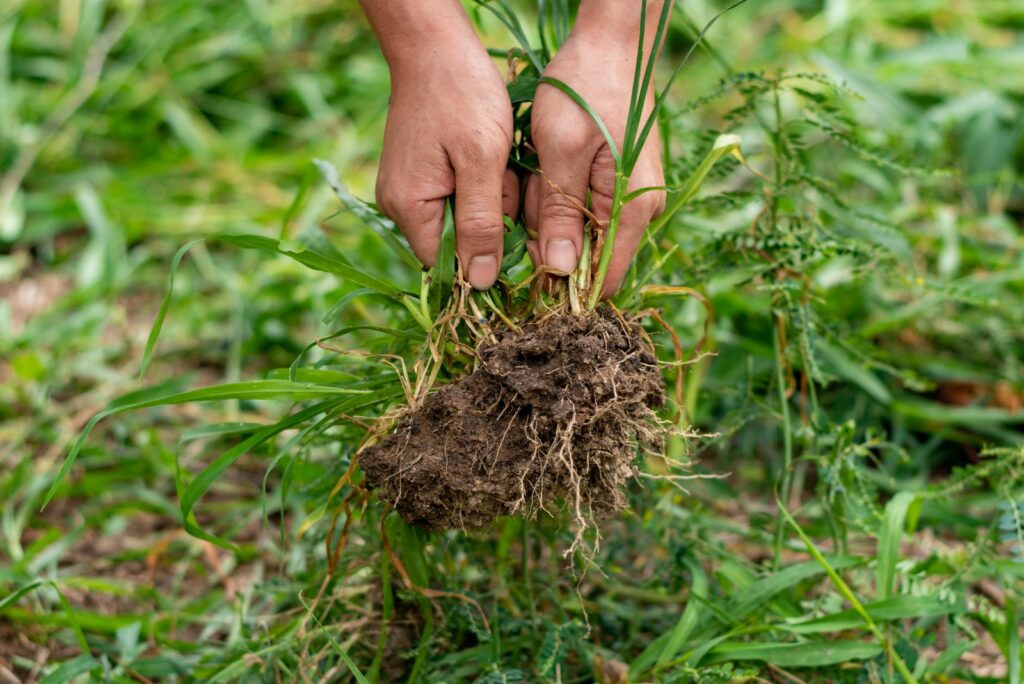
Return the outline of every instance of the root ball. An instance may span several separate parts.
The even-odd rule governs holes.
[[[496,331],[497,341],[480,346],[478,368],[458,381],[441,387],[401,419],[393,432],[359,455],[368,486],[395,507],[406,521],[432,530],[484,528],[500,515],[533,515],[540,510],[569,509],[578,530],[595,518],[626,507],[623,484],[636,474],[635,459],[640,448],[661,448],[663,430],[652,409],[664,403],[665,389],[652,347],[636,322],[626,322],[608,310],[583,315],[559,314],[525,325],[521,331]]]

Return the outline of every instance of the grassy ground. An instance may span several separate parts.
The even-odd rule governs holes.
[[[557,520],[503,521],[486,534],[423,534],[373,504],[352,508],[345,474],[367,423],[393,400],[394,374],[369,360],[304,348],[343,326],[405,327],[404,313],[352,293],[360,284],[214,239],[194,246],[178,268],[162,334],[142,385],[138,373],[176,250],[192,238],[242,232],[301,241],[398,287],[418,291],[419,277],[330,192],[309,161],[330,159],[357,196],[370,197],[387,96],[387,73],[354,2],[228,3],[13,0],[0,7],[0,682],[37,681],[595,681],[1021,681],[1024,580],[1024,75],[1024,10],[1007,0],[960,3],[750,2],[723,17],[683,74],[664,122],[670,185],[681,185],[721,132],[739,133],[745,160],[718,165],[701,194],[641,256],[655,283],[692,287],[707,300],[654,299],[691,359],[680,401],[703,438],[672,447],[695,461],[685,491],[645,477],[629,492],[634,511],[605,522],[595,568],[561,557],[573,534]],[[270,384],[291,377],[329,387],[369,387],[371,405],[285,395],[268,401]],[[158,404],[99,422],[48,506],[40,508],[72,443],[97,411],[156,397]],[[674,14],[668,60],[678,59],[717,5],[700,0]],[[416,341],[355,330],[346,348],[410,352]],[[175,391],[239,382],[224,401],[166,403]],[[481,28],[493,48],[514,42],[485,11]],[[672,339],[651,328],[667,361],[673,358]],[[692,353],[713,310],[704,357]],[[287,421],[305,411],[310,420],[291,430]]]

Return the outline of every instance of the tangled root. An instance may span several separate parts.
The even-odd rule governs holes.
[[[421,405],[405,413],[394,431],[359,455],[367,486],[374,489],[410,523],[433,530],[486,528],[497,516],[526,515],[568,507],[578,534],[593,520],[626,507],[623,484],[638,473],[634,464],[639,449],[662,449],[664,430],[653,409],[665,401],[665,388],[652,347],[638,325],[605,309],[592,314],[559,314],[524,326],[521,331],[496,331],[496,340],[478,348],[479,366],[471,374],[430,394]]]

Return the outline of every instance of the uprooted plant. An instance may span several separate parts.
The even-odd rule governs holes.
[[[743,161],[736,136],[722,135],[680,188],[670,189],[666,210],[646,228],[645,239],[655,260],[631,269],[613,300],[602,300],[623,206],[654,188],[629,189],[630,176],[662,110],[667,94],[703,32],[658,94],[652,89],[657,49],[644,56],[646,1],[641,10],[641,28],[625,136],[618,145],[596,112],[568,84],[542,75],[551,42],[536,51],[526,42],[516,14],[505,3],[479,3],[503,21],[523,45],[507,52],[513,78],[508,87],[515,110],[516,143],[509,164],[520,174],[539,173],[529,136],[529,106],[539,84],[559,89],[589,114],[609,145],[616,165],[610,216],[601,222],[588,209],[580,265],[570,274],[534,267],[527,253],[531,235],[521,221],[506,219],[505,248],[498,281],[489,291],[473,291],[464,280],[456,256],[452,203],[448,203],[437,262],[421,276],[418,292],[361,270],[318,233],[299,235],[299,242],[253,235],[219,235],[216,241],[288,256],[310,268],[336,275],[359,288],[346,293],[324,321],[335,321],[360,296],[376,296],[409,315],[410,329],[351,325],[311,343],[325,354],[310,367],[305,353],[271,379],[183,391],[174,383],[128,395],[93,418],[68,456],[46,500],[52,497],[98,419],[128,410],[177,403],[231,399],[284,399],[307,403],[275,424],[260,427],[190,480],[183,474],[177,483],[183,524],[192,535],[228,546],[197,523],[193,511],[217,477],[244,454],[289,430],[298,431],[273,458],[267,477],[291,449],[301,449],[353,420],[367,429],[322,508],[299,527],[303,531],[327,511],[334,512],[327,547],[335,560],[346,535],[334,535],[338,518],[376,492],[408,521],[429,529],[480,529],[500,516],[569,510],[574,539],[567,554],[578,548],[596,518],[625,507],[624,482],[637,475],[636,457],[645,451],[678,466],[662,449],[667,439],[685,442],[690,435],[685,426],[682,376],[687,360],[678,337],[656,310],[647,307],[647,297],[702,296],[692,289],[649,284],[673,250],[658,247],[658,234],[694,195],[717,162],[729,154]],[[314,162],[345,207],[363,221],[408,266],[418,264],[391,221],[347,191],[329,162]],[[667,397],[654,343],[641,323],[654,320],[671,337],[676,377],[673,396]],[[167,293],[143,355],[143,375],[154,350],[170,300],[175,271],[194,240],[175,254]],[[354,333],[381,333],[381,337],[365,339],[363,351],[336,346],[335,338]],[[665,2],[655,29],[654,45],[661,45],[673,3]],[[541,34],[558,40],[560,31],[541,25]],[[369,411],[372,425],[356,415]],[[353,483],[341,503],[339,493]],[[358,481],[357,464],[366,478]]]
[[[531,269],[524,262],[525,242],[533,236],[517,222],[507,221],[506,254],[499,283],[489,292],[475,293],[458,277],[451,283],[454,258],[453,227],[449,219],[442,237],[442,257],[424,282],[426,303],[432,288],[440,288],[439,298],[446,303],[430,327],[421,358],[420,380],[404,405],[384,417],[358,456],[368,487],[375,490],[409,522],[431,529],[482,529],[497,517],[568,508],[577,546],[592,519],[625,507],[624,482],[637,475],[636,456],[645,450],[660,455],[674,424],[659,418],[657,410],[665,404],[665,390],[653,343],[641,326],[642,312],[623,311],[601,300],[624,205],[645,193],[662,188],[628,190],[630,177],[656,121],[667,90],[656,97],[652,113],[643,114],[651,89],[657,50],[644,59],[645,22],[642,18],[627,128],[620,148],[599,116],[567,83],[541,75],[542,56],[526,48],[509,56],[527,65],[509,86],[517,105],[518,145],[511,160],[516,169],[537,173],[524,116],[533,91],[541,84],[557,88],[588,113],[605,138],[615,162],[615,181],[609,218],[603,222],[587,210],[582,256],[573,273],[550,273],[546,267]],[[688,184],[673,198],[666,213],[648,228],[648,240],[695,193],[702,179],[721,156],[739,153],[735,137],[722,138]],[[653,43],[660,45],[671,8],[665,2]],[[623,299],[639,293],[642,279],[634,273]],[[513,13],[495,12],[516,33],[520,33]],[[453,380],[432,392],[441,368]]]

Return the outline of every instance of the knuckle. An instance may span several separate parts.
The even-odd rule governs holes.
[[[649,191],[637,197],[633,200],[624,208],[624,212],[628,212],[631,223],[645,224],[661,213],[664,207],[664,193],[661,191]]]
[[[582,216],[581,208],[574,199],[558,191],[552,189],[547,195],[544,202],[541,203],[539,213],[541,221],[550,220],[557,220],[578,219]]]
[[[592,165],[592,173],[595,178],[599,178],[603,181],[614,182],[615,166],[615,160],[608,145],[604,144],[595,156]]]
[[[578,152],[587,147],[591,138],[590,132],[584,122],[568,121],[556,116],[546,115],[542,112],[532,116],[531,126],[534,139],[539,147],[568,152]]]
[[[485,165],[492,166],[505,163],[511,143],[503,140],[498,136],[485,134],[479,130],[474,130],[459,140],[458,144],[453,147],[451,155],[454,164],[460,167],[467,167]]]
[[[666,192],[658,190],[654,194],[655,196],[651,212],[652,218],[656,218],[664,212],[666,205]]]
[[[488,208],[470,206],[463,209],[457,216],[457,228],[461,234],[469,236],[483,236],[489,238],[502,233],[500,221],[495,211]]]

